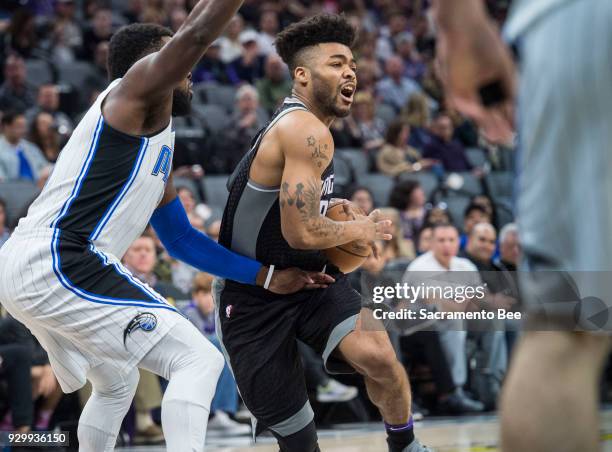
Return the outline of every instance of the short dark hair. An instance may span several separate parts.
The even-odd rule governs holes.
[[[466,208],[464,212],[464,218],[468,217],[472,212],[477,211],[485,215],[490,216],[489,213],[482,205],[474,203],[470,203]]]
[[[143,57],[160,49],[162,45],[162,37],[173,37],[173,32],[169,29],[160,25],[148,23],[138,23],[122,27],[112,36],[109,46],[109,50],[107,66],[110,80],[124,77],[130,68]]]
[[[405,179],[407,180],[400,181],[394,186],[390,194],[388,202],[389,206],[401,211],[405,210],[408,206],[410,202],[410,198],[415,190],[420,187],[420,183],[413,179]]]
[[[403,129],[410,126],[404,121],[400,120],[394,120],[388,127],[385,134],[385,142],[392,145],[392,146],[396,146],[400,135]]]
[[[431,227],[433,234],[438,229],[446,228],[450,228],[454,229],[458,234],[460,232],[459,231],[457,227],[453,224],[449,222],[438,222],[440,223],[435,223],[428,226]]]
[[[2,126],[10,125],[19,117],[24,115],[24,112],[19,110],[8,110],[10,111],[5,111],[2,116],[1,121]]]
[[[351,48],[355,40],[356,31],[352,24],[348,21],[344,15],[326,14],[320,14],[302,20],[289,26],[277,35],[275,42],[276,49],[278,53],[283,60],[289,67],[292,72],[298,66],[299,56],[304,49],[324,43],[339,43]]]

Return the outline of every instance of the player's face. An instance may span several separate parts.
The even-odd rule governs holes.
[[[317,46],[316,55],[313,59],[311,68],[312,80],[312,88],[311,92],[315,101],[324,114],[337,117],[345,117],[349,115],[357,85],[356,70],[356,63],[350,48],[344,45],[336,43],[325,43]]]

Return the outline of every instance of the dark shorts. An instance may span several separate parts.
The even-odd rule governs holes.
[[[301,430],[314,418],[308,400],[303,369],[297,346],[297,339],[307,344],[323,357],[326,367],[332,373],[354,373],[353,367],[331,355],[342,339],[354,329],[361,307],[361,295],[351,288],[346,277],[342,276],[326,289],[313,291],[306,291],[286,296],[269,296],[269,292],[254,288],[250,290],[229,281],[217,299],[220,325],[217,331],[229,360],[241,395],[247,407],[262,425],[282,436],[287,436]]]

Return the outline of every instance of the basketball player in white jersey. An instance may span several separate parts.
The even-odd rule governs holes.
[[[520,69],[518,108],[520,147],[517,214],[524,257],[521,274],[522,294],[530,324],[516,352],[502,397],[502,445],[504,451],[546,452],[551,451],[596,451],[600,449],[598,407],[598,381],[610,348],[608,311],[611,304],[612,232],[612,155],[610,151],[612,104],[609,94],[612,86],[612,2],[608,0],[516,0],[505,30],[506,36],[517,50]],[[460,109],[478,119],[492,136],[503,137],[512,129],[511,107],[514,89],[514,70],[509,54],[487,16],[482,0],[437,0],[435,6],[440,32],[439,44],[441,67],[451,97]],[[591,306],[599,307],[584,316]]]
[[[191,227],[175,191],[170,173],[174,140],[171,115],[187,113],[190,99],[190,70],[242,4],[239,0],[200,1],[175,36],[168,29],[150,24],[131,25],[118,31],[110,42],[109,69],[112,82],[90,108],[61,153],[49,181],[7,243],[0,250],[0,301],[10,314],[30,328],[48,352],[50,362],[64,392],[80,389],[88,378],[94,389],[79,421],[78,436],[81,451],[93,452],[113,450],[123,417],[128,410],[138,382],[138,366],[170,380],[162,405],[162,424],[168,449],[174,452],[203,451],[209,408],[223,364],[222,355],[174,308],[148,286],[138,281],[121,265],[120,258],[150,221],[170,254],[204,271],[251,284],[282,294],[306,288],[324,287],[332,278],[295,269],[274,272],[252,260],[226,250]]]

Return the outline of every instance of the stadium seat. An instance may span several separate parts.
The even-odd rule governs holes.
[[[340,155],[344,160],[348,162],[357,178],[369,172],[369,163],[368,158],[364,151],[360,149],[346,148],[336,149],[336,154]]]
[[[498,225],[500,229],[507,224],[514,221],[513,206],[510,201],[503,201],[501,202],[496,202],[495,205]]]
[[[426,196],[426,199],[431,200],[438,188],[440,183],[437,176],[431,172],[425,171],[421,171],[413,173],[404,173],[400,175],[399,180],[403,181],[406,180],[415,180],[419,182]]]
[[[52,69],[49,63],[46,61],[38,59],[29,59],[25,61],[26,67],[27,81],[32,84],[38,87],[44,84],[52,83],[54,79]]]
[[[33,183],[25,181],[10,181],[8,182],[0,182],[0,197],[7,203],[7,221],[9,225],[13,225],[19,219],[20,215],[24,214],[27,208],[39,193],[39,189]]]
[[[383,174],[367,174],[359,177],[358,180],[359,185],[363,185],[371,190],[373,194],[374,200],[376,206],[386,206],[389,200],[389,196],[394,184],[393,179]]]
[[[466,152],[468,160],[474,167],[483,167],[488,161],[487,155],[484,150],[477,148],[467,148]]]
[[[207,104],[213,104],[221,107],[228,113],[234,110],[235,103],[236,89],[231,86],[227,86],[214,83],[205,83],[198,86],[197,89],[199,94],[200,100]]]
[[[193,107],[193,111],[195,115],[202,119],[212,132],[220,132],[229,124],[230,119],[225,110],[218,105],[208,104],[198,105],[196,103]]]
[[[463,224],[463,218],[465,210],[470,202],[470,197],[461,195],[453,195],[445,197],[440,201],[446,204],[449,213],[454,224],[460,229],[462,228]]]
[[[90,63],[79,61],[73,61],[75,62],[64,63],[58,66],[59,77],[59,81],[70,85],[76,89],[78,89],[84,85],[87,78],[93,74],[93,69]]]
[[[226,186],[228,178],[228,175],[206,175],[202,181],[202,187],[204,191],[205,199],[206,204],[212,207],[217,207],[224,209],[229,193]]]
[[[509,171],[504,172],[492,172],[487,175],[485,180],[488,185],[489,192],[494,200],[509,200],[513,198],[514,190],[514,173]]]
[[[449,178],[456,177],[455,174],[457,174],[461,177],[462,181],[460,188],[448,187],[449,190],[456,192],[469,197],[481,194],[483,193],[483,188],[482,181],[469,172],[463,172],[461,173],[454,173],[449,175],[446,180],[445,184],[448,184]]]

